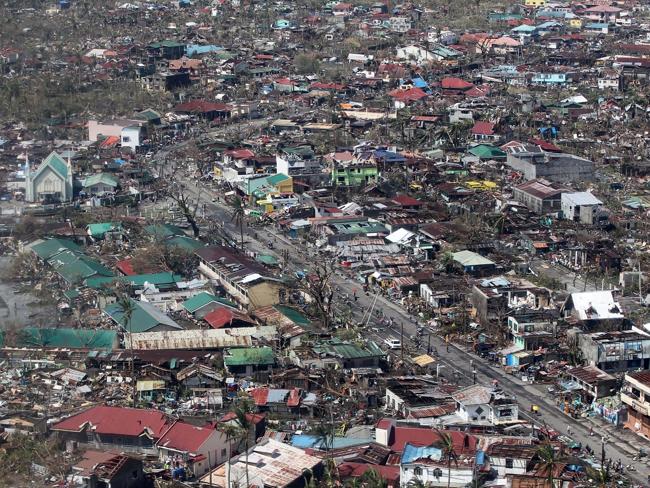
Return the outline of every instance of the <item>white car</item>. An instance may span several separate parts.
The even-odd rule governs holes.
[[[388,338],[384,340],[384,344],[390,349],[401,349],[402,345],[400,340],[395,339],[391,338]]]

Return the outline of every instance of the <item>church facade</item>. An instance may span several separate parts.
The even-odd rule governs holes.
[[[57,152],[52,152],[43,160],[36,170],[32,171],[28,162],[26,163],[25,174],[25,198],[27,202],[64,202],[73,200],[73,172],[71,164],[69,160],[66,162]]]

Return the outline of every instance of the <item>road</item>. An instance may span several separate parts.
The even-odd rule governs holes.
[[[439,354],[434,358],[439,362],[441,374],[449,380],[468,385],[475,381],[480,384],[493,384],[495,379],[505,391],[515,396],[519,404],[521,417],[541,427],[545,426],[565,435],[571,429],[571,438],[600,452],[601,438],[588,435],[593,424],[586,420],[576,420],[564,414],[546,392],[538,386],[523,383],[520,379],[505,373],[502,368],[488,364],[476,355],[457,346],[451,344],[448,353],[443,338],[431,333],[430,347]],[[350,313],[354,319],[360,322],[362,318],[370,319],[363,332],[365,336],[382,343],[385,338],[402,338],[411,356],[425,352],[429,338],[422,339],[423,348],[417,348],[414,341],[417,335],[417,326],[413,318],[403,308],[380,295],[368,295],[357,291],[357,301],[352,301],[352,308],[338,311]],[[310,268],[317,250],[307,248],[304,243],[293,242],[268,228],[257,227],[253,229],[246,227],[245,232],[247,247],[253,251],[274,254],[279,257],[283,250],[288,251],[289,260],[283,270],[286,273]],[[638,445],[634,446],[614,438],[608,432],[605,444],[606,457],[636,467],[636,471],[627,471],[627,476],[636,483],[646,484],[650,470],[648,466],[649,461],[634,461],[633,456],[643,441],[638,438]],[[186,189],[205,204],[206,214],[212,217],[235,241],[240,231],[231,220],[229,208],[222,204],[213,202],[219,192],[198,188],[196,181],[185,179]],[[361,289],[361,284],[340,270],[333,278],[334,285],[340,289],[339,299],[342,303],[345,295],[352,297],[353,291]],[[366,311],[380,310],[384,318],[392,321],[393,326],[380,326],[376,316],[368,316]],[[541,406],[541,415],[532,417],[529,413],[532,404]],[[274,241],[274,250],[270,251],[265,245],[270,240]],[[572,277],[564,270],[564,279],[573,281]],[[599,435],[604,430],[596,425]],[[393,358],[398,359],[402,353],[397,353]]]

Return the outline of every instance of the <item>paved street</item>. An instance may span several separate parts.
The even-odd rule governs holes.
[[[468,385],[472,383],[475,369],[477,383],[492,384],[495,379],[504,390],[516,396],[520,409],[520,417],[534,423],[540,428],[545,426],[565,435],[569,426],[574,440],[590,447],[600,454],[601,433],[605,435],[606,456],[614,461],[620,460],[625,465],[634,466],[636,470],[627,474],[638,483],[645,483],[650,472],[650,460],[634,461],[633,456],[646,441],[598,420],[572,419],[562,412],[542,386],[528,384],[509,374],[496,365],[488,364],[481,358],[452,344],[448,353],[443,338],[431,333],[430,346],[439,353],[436,358],[440,364],[440,374],[449,380]],[[392,320],[393,326],[378,326],[377,316],[371,317],[363,334],[381,344],[386,337],[401,338],[403,329],[403,342],[410,355],[426,353],[427,341],[426,335],[422,341],[422,347],[418,352],[413,341],[417,334],[417,327],[413,318],[401,307],[380,295],[365,294],[361,291],[361,284],[339,271],[334,278],[334,283],[340,290],[340,301],[347,293],[351,298],[355,289],[359,300],[352,303],[351,316],[359,322],[365,315],[367,310],[380,311],[385,319]],[[285,273],[310,268],[312,260],[309,253],[316,253],[316,249],[305,249],[304,244],[292,241],[267,228],[257,227],[253,229],[247,226],[244,231],[248,250],[272,254],[279,258],[283,250],[289,251],[289,261],[284,269]],[[227,234],[236,239],[240,231],[231,220],[230,211],[224,204],[213,202],[218,193],[204,189],[198,190],[195,180],[184,180],[187,190],[205,203],[206,213],[225,228]],[[536,262],[536,266],[551,271],[565,282],[574,280],[568,272],[542,262]],[[541,414],[533,416],[529,413],[532,403],[541,406]],[[269,240],[274,241],[274,249],[270,251],[266,245]],[[576,280],[576,291],[581,291],[584,284]],[[393,358],[399,359],[401,352],[393,352]],[[589,436],[591,426],[597,435]]]

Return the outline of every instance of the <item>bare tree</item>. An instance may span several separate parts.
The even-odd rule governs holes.
[[[296,288],[311,298],[311,303],[314,307],[316,313],[322,321],[325,327],[329,328],[332,322],[334,306],[334,288],[332,283],[336,264],[334,259],[330,260],[321,260],[316,262],[309,275],[297,282]]]

